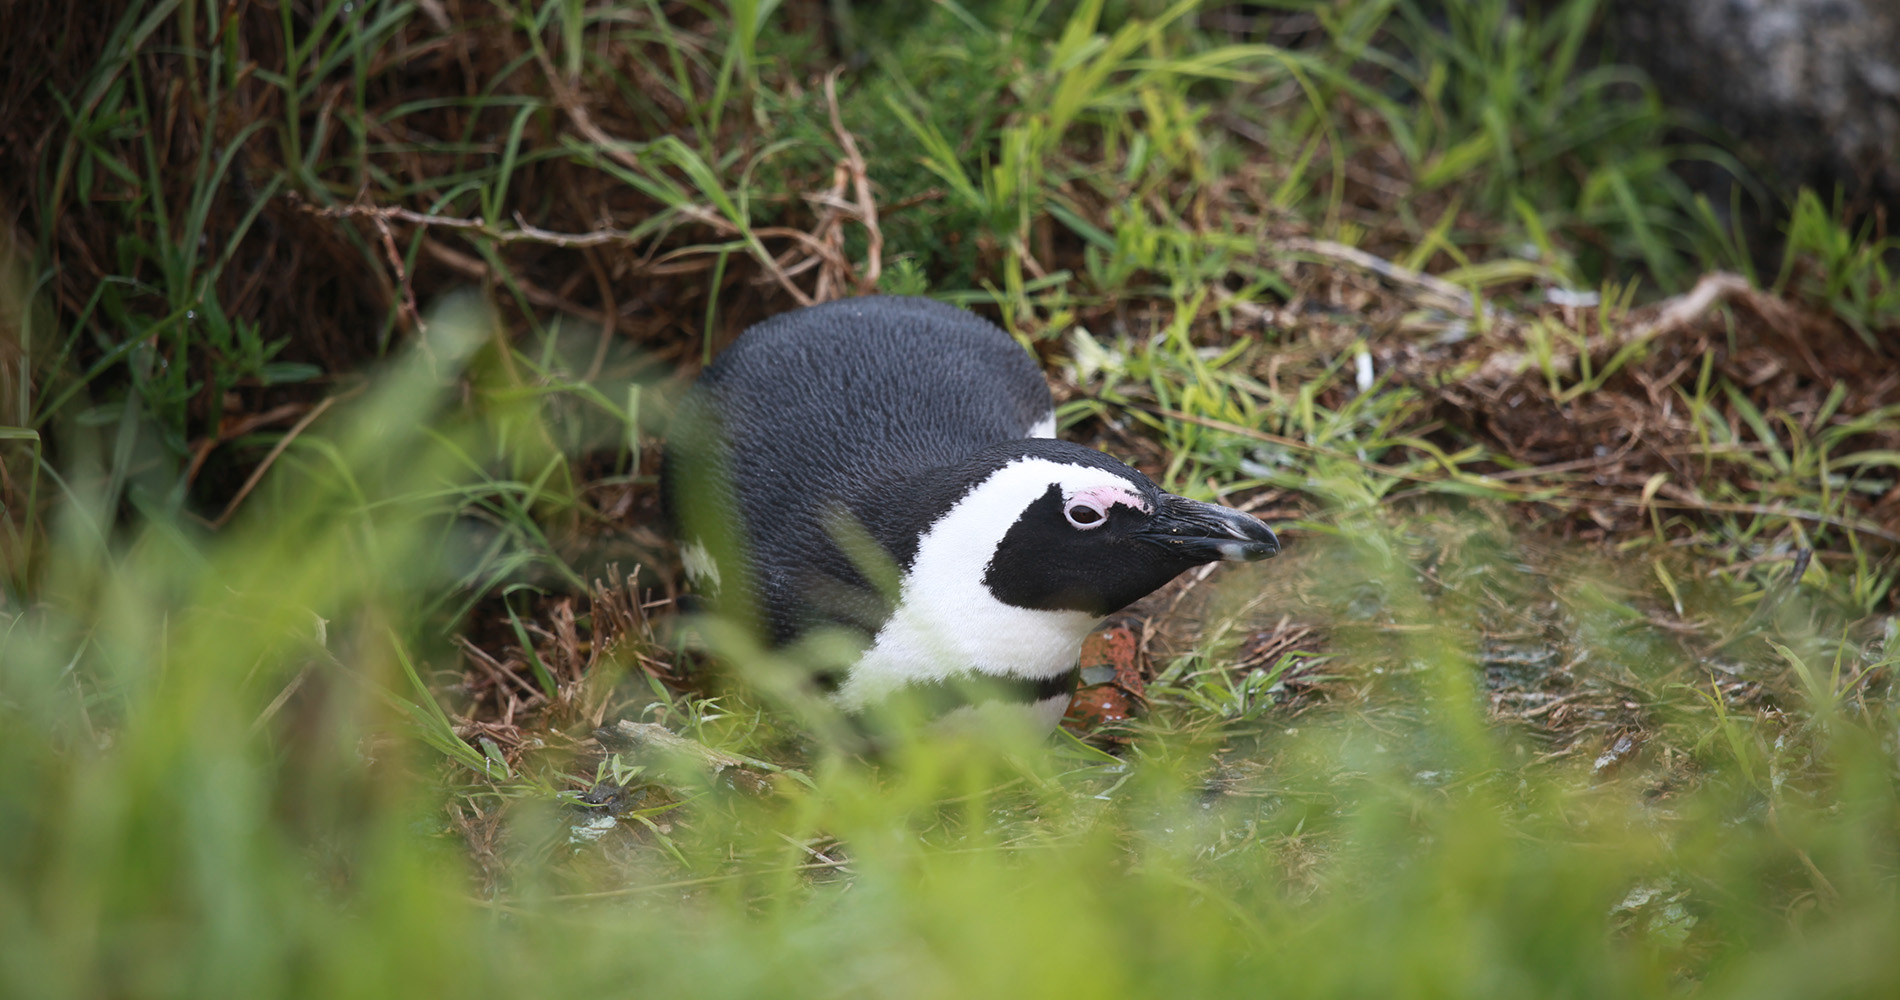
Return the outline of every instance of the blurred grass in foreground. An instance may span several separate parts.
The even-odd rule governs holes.
[[[1355,654],[1405,665],[1400,712],[1317,711],[1252,732],[1257,767],[1240,776],[1209,769],[1213,738],[1159,724],[1120,761],[1080,748],[917,744],[880,769],[819,758],[810,776],[760,800],[709,785],[653,824],[672,850],[646,850],[648,881],[623,866],[576,894],[573,859],[603,847],[558,845],[575,816],[540,775],[493,786],[518,800],[502,854],[517,858],[500,898],[475,899],[462,845],[444,832],[437,746],[461,767],[498,779],[497,766],[447,731],[408,667],[433,654],[415,610],[453,578],[437,557],[444,518],[430,498],[456,485],[455,422],[440,406],[448,376],[486,336],[484,316],[466,309],[437,317],[425,352],[397,364],[306,450],[308,472],[278,484],[268,511],[217,539],[157,520],[103,538],[98,496],[75,484],[52,532],[51,579],[35,606],[8,605],[0,651],[0,993],[12,997],[585,995],[602,991],[685,996],[1491,996],[1893,996],[1899,985],[1893,706],[1837,696],[1827,668],[1791,646],[1789,667],[1814,682],[1800,722],[1701,713],[1694,788],[1674,795],[1537,756],[1485,717],[1469,650],[1437,629],[1394,538],[1370,520],[1323,547],[1331,578],[1380,587],[1387,622]],[[1697,704],[1685,690],[1657,709]]]

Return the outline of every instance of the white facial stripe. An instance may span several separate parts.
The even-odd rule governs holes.
[[[1056,415],[1051,411],[1031,426],[1025,436],[1032,438],[1040,438],[1053,439],[1056,435]]]
[[[922,535],[913,564],[902,582],[898,606],[836,696],[847,709],[862,709],[910,682],[942,681],[970,672],[1032,678],[1054,677],[1075,667],[1082,641],[1098,620],[1085,612],[1030,610],[997,601],[982,580],[998,544],[1024,511],[1057,483],[1067,492],[1106,489],[1131,492],[1130,483],[1110,470],[1025,457],[1002,467],[973,489]]]

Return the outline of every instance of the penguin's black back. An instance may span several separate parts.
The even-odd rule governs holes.
[[[707,542],[744,550],[751,580],[722,582],[725,600],[743,595],[756,603],[775,642],[785,642],[818,621],[833,621],[873,631],[881,614],[877,603],[825,592],[832,583],[862,593],[868,583],[836,545],[836,511],[847,511],[900,563],[909,557],[904,545],[954,501],[957,485],[926,474],[965,461],[988,445],[1027,437],[1033,427],[1050,419],[1053,407],[1047,384],[1025,350],[1003,331],[965,310],[923,298],[871,297],[843,300],[783,314],[750,328],[709,366],[681,404],[666,456],[663,490],[668,516],[689,540],[729,527],[730,536]],[[921,475],[936,486],[924,494],[898,487]]]

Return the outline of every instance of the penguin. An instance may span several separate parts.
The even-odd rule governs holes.
[[[778,315],[747,329],[707,367],[677,408],[662,467],[662,505],[678,536],[688,582],[726,615],[750,621],[771,647],[787,647],[821,628],[843,629],[856,652],[843,671],[814,678],[828,698],[855,718],[903,693],[923,699],[933,715],[994,701],[1019,704],[1035,726],[1054,728],[1076,689],[1081,642],[1105,618],[1199,564],[1271,558],[1281,546],[1271,527],[1245,512],[1165,493],[1142,473],[1099,451],[1058,439],[1050,389],[1029,353],[1002,329],[963,309],[921,297],[864,297],[821,304]]]

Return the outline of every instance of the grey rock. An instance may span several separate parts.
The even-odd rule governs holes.
[[[1827,198],[1838,184],[1855,206],[1900,205],[1900,0],[1610,0],[1604,29],[1619,58],[1639,65],[1655,79],[1666,103],[1694,111],[1743,142],[1785,194],[1801,183],[1813,186]]]

